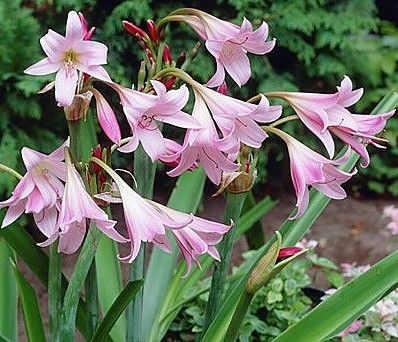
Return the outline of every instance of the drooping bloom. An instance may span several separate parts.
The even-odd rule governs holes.
[[[194,89],[195,97],[195,101],[192,116],[201,124],[201,128],[197,129],[188,129],[184,138],[183,149],[175,158],[180,157],[178,166],[167,173],[171,176],[178,176],[184,171],[190,169],[196,162],[200,162],[203,166],[206,173],[211,181],[215,184],[219,184],[221,180],[222,172],[230,172],[238,170],[238,165],[228,159],[224,152],[231,152],[232,146],[228,136],[222,139],[220,139],[215,125],[204,100],[202,96]]]
[[[190,115],[182,111],[188,100],[189,94],[187,87],[184,84],[180,89],[167,91],[165,85],[158,81],[152,80],[151,83],[157,95],[148,94],[123,87],[113,84],[114,89],[119,93],[124,111],[132,132],[132,136],[130,141],[118,150],[126,153],[136,150],[140,141],[147,154],[151,157],[152,161],[157,160],[160,156],[166,152],[166,144],[158,125],[162,123],[166,123],[183,128],[196,128],[200,127],[198,122]]]
[[[59,235],[60,238],[58,248],[59,252],[63,252],[69,254],[74,253],[80,246],[86,233],[87,227],[87,219],[91,220],[96,226],[101,231],[110,238],[118,242],[127,242],[128,240],[118,233],[114,228],[116,221],[110,220],[105,212],[96,204],[91,196],[87,193],[82,179],[74,166],[71,162],[68,154],[66,154],[67,176],[64,192],[61,203],[58,221],[59,231],[49,240],[47,244],[52,242]]]
[[[49,155],[38,152],[26,147],[21,150],[22,158],[27,170],[26,173],[17,185],[11,196],[8,200],[0,202],[0,208],[9,207],[2,223],[2,228],[7,226],[13,222],[23,213],[33,213],[34,220],[42,233],[48,238],[54,234],[57,230],[58,206],[64,192],[64,186],[62,182],[66,177],[66,169],[64,161],[63,163],[64,155],[63,150],[68,144],[68,140]]]
[[[366,167],[369,165],[370,159],[366,146],[368,143],[380,148],[386,148],[375,141],[386,141],[383,139],[377,138],[375,135],[381,132],[384,128],[388,120],[395,112],[395,110],[386,113],[375,115],[366,115],[352,114],[351,116],[355,123],[353,124],[348,124],[334,125],[329,127],[329,130],[344,142],[349,145],[361,156],[362,160],[361,166]]]
[[[218,261],[220,256],[214,246],[221,241],[222,237],[230,228],[230,226],[210,221],[196,217],[191,214],[185,214],[169,208],[157,203],[143,198],[127,185],[119,175],[108,166],[99,160],[93,160],[97,163],[102,166],[107,173],[112,177],[116,185],[120,198],[113,199],[108,195],[96,195],[100,198],[112,202],[122,203],[125,217],[126,226],[131,242],[131,252],[126,256],[118,258],[123,261],[132,262],[136,257],[140,248],[141,242],[151,242],[166,251],[171,252],[169,243],[166,233],[166,228],[170,229],[175,237],[190,270],[192,261],[197,262],[197,256],[208,253]]]
[[[76,90],[79,77],[78,70],[103,81],[111,82],[109,75],[101,65],[107,64],[107,47],[102,43],[86,40],[89,33],[76,12],[70,10],[67,21],[65,37],[50,29],[47,34],[41,38],[40,43],[47,57],[26,69],[25,73],[33,75],[44,75],[56,72],[55,85],[55,97],[59,106],[68,106],[72,103]]]
[[[225,95],[219,92],[208,88],[194,81],[191,85],[195,88],[197,95],[202,97],[224,137],[228,137],[228,141],[231,147],[235,146],[239,148],[240,142],[254,148],[260,148],[267,135],[257,123],[269,123],[279,118],[282,113],[282,106],[271,106],[265,96],[261,96],[259,104],[248,103]]]
[[[332,94],[281,92],[274,92],[273,96],[282,98],[288,101],[303,123],[322,141],[326,148],[331,159],[334,155],[335,149],[334,141],[332,137],[332,133],[351,146],[354,150],[360,154],[363,160],[363,166],[369,165],[369,156],[365,144],[370,143],[375,144],[373,140],[378,140],[374,135],[380,132],[384,127],[388,118],[394,114],[394,111],[376,115],[360,115],[350,113],[347,108],[357,102],[361,97],[363,93],[363,88],[353,90],[352,82],[348,76],[345,76],[341,83],[337,88],[337,92]]]
[[[290,159],[290,170],[293,183],[297,198],[297,213],[291,218],[293,219],[303,215],[309,203],[309,194],[308,187],[310,185],[320,192],[329,197],[335,199],[342,199],[346,197],[345,191],[340,185],[348,180],[356,173],[356,169],[351,173],[340,170],[336,166],[343,164],[347,159],[351,151],[349,149],[344,156],[337,160],[330,160],[317,153],[289,135],[278,129],[273,128],[272,131],[283,139],[287,145]]]
[[[207,13],[194,9],[188,8],[175,11],[170,15],[170,20],[183,21],[192,27],[205,42],[206,47],[216,60],[216,72],[208,82],[207,85],[211,87],[219,86],[225,80],[225,70],[240,87],[247,82],[251,75],[250,62],[247,56],[247,52],[259,55],[263,55],[271,51],[275,45],[275,39],[266,42],[268,35],[268,26],[264,21],[257,30],[253,31],[252,24],[245,18],[240,26],[231,23],[217,18]]]

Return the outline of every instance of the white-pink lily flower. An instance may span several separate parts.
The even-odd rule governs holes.
[[[298,211],[291,219],[299,217],[303,215],[309,203],[309,195],[308,186],[312,186],[317,190],[327,196],[334,199],[342,199],[346,197],[346,192],[340,185],[349,180],[356,172],[356,170],[350,173],[336,168],[346,161],[352,151],[348,150],[345,155],[337,160],[331,160],[326,158],[312,150],[291,136],[276,128],[272,128],[272,132],[276,134],[284,140],[287,145],[290,159],[290,168],[292,180],[297,198],[296,206]]]
[[[378,138],[375,135],[381,132],[384,128],[388,120],[395,112],[395,110],[389,112],[375,115],[370,115],[350,114],[355,123],[354,125],[347,124],[333,125],[329,127],[330,131],[344,142],[349,145],[361,156],[362,160],[361,167],[368,167],[370,160],[369,154],[366,148],[367,143],[380,148],[386,148],[374,141],[385,141],[384,139]]]
[[[47,57],[26,69],[25,73],[33,75],[42,75],[51,74],[56,72],[55,85],[55,97],[59,106],[70,106],[73,100],[76,90],[79,77],[78,72],[79,71],[106,82],[111,82],[109,75],[101,65],[107,64],[107,47],[101,43],[87,40],[87,30],[82,23],[78,15],[75,11],[69,11],[66,26],[66,33],[65,37],[50,29],[47,34],[40,39],[41,45]]]
[[[373,140],[378,140],[374,135],[380,132],[384,127],[388,118],[392,116],[395,111],[376,115],[360,115],[350,113],[347,108],[357,102],[361,97],[363,93],[363,88],[353,90],[352,82],[348,76],[345,76],[341,83],[337,88],[337,92],[333,94],[307,93],[279,92],[272,93],[275,97],[279,97],[287,100],[304,124],[322,141],[331,159],[334,156],[335,146],[332,133],[349,145],[357,152],[361,155],[365,168],[369,163],[369,156],[364,144],[371,143],[379,147]]]
[[[153,161],[157,160],[160,156],[166,152],[166,144],[158,125],[161,123],[166,123],[183,128],[196,128],[200,127],[199,123],[190,115],[182,111],[188,100],[189,94],[187,87],[184,85],[179,89],[167,91],[163,83],[154,80],[150,81],[152,85],[157,95],[144,93],[113,84],[112,87],[119,93],[124,111],[132,132],[131,140],[126,145],[119,147],[119,151],[126,153],[134,151],[138,146],[140,141],[145,151]]]
[[[200,162],[203,166],[206,173],[211,181],[215,184],[219,184],[221,181],[222,172],[230,172],[238,170],[238,165],[228,159],[224,152],[230,152],[233,147],[231,144],[230,136],[220,139],[215,125],[208,109],[205,101],[201,94],[194,88],[195,100],[192,116],[201,124],[201,129],[188,129],[184,138],[183,151],[178,154],[175,159],[179,156],[181,157],[178,165],[167,174],[173,177],[179,175],[184,171],[190,169],[196,162]]]
[[[27,170],[26,174],[22,178],[14,190],[11,197],[7,200],[0,202],[0,208],[9,207],[3,220],[1,228],[8,226],[12,223],[23,213],[33,213],[34,220],[42,233],[48,238],[54,234],[57,230],[58,206],[64,192],[64,186],[62,182],[66,177],[66,167],[63,161],[64,157],[63,151],[69,142],[68,140],[57,149],[48,155],[38,152],[26,147],[21,150],[22,158]]]
[[[42,244],[43,246],[52,242],[56,237],[60,237],[58,248],[59,252],[70,254],[75,252],[80,246],[86,233],[87,227],[87,220],[89,219],[95,224],[97,228],[110,238],[118,242],[124,243],[129,241],[117,232],[114,227],[117,222],[109,219],[107,214],[96,204],[91,196],[87,193],[82,179],[75,167],[71,162],[67,151],[66,153],[67,177],[58,219],[58,225],[60,229],[49,241]]]
[[[192,85],[200,96],[202,97],[224,137],[228,137],[228,143],[232,149],[239,148],[240,143],[243,143],[254,148],[260,148],[262,143],[268,135],[264,131],[257,123],[269,123],[279,118],[282,113],[282,106],[270,106],[269,102],[266,97],[262,95],[259,104],[250,103],[239,100],[208,88],[194,81]]]
[[[107,194],[100,194],[95,196],[109,202],[122,203],[125,217],[126,227],[131,240],[131,250],[130,254],[119,259],[126,262],[132,262],[136,257],[140,248],[141,242],[151,242],[167,252],[171,252],[170,245],[166,235],[166,228],[168,228],[175,237],[179,247],[187,263],[188,271],[191,269],[192,261],[198,262],[198,256],[207,253],[217,260],[221,259],[215,247],[221,240],[223,236],[232,226],[207,220],[166,207],[153,201],[144,199],[131,188],[119,175],[103,162],[97,159],[92,159],[98,164],[111,176],[115,183],[119,197],[114,196]]]
[[[171,229],[181,252],[187,264],[187,270],[186,275],[190,272],[193,261],[199,265],[198,258],[199,256],[207,253],[216,260],[220,262],[220,256],[215,246],[222,240],[224,234],[228,232],[232,225],[227,225],[208,220],[180,212],[151,201],[154,205],[173,219],[180,222],[192,216],[192,222],[180,229]]]
[[[268,25],[264,21],[259,28],[254,31],[251,23],[245,18],[240,26],[217,18],[209,14],[196,9],[189,8],[174,11],[170,17],[171,20],[182,21],[191,26],[205,42],[206,47],[216,60],[216,71],[207,84],[210,87],[216,87],[222,84],[225,78],[225,70],[239,86],[244,85],[249,79],[251,75],[250,61],[247,56],[247,52],[259,55],[263,55],[271,51],[275,45],[275,39],[266,42],[268,35]]]

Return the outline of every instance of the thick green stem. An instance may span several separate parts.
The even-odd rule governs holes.
[[[225,336],[224,341],[230,341],[232,342],[237,340],[238,332],[249,309],[251,301],[252,301],[253,295],[248,293],[249,292],[244,291],[239,301]]]
[[[148,155],[145,152],[141,145],[140,145],[134,153],[134,176],[137,183],[137,190],[140,195],[146,198],[151,199],[153,196],[153,188],[156,168],[156,164],[152,162]],[[134,342],[142,342],[142,322],[143,300],[144,285],[140,289],[131,305],[127,309],[127,331],[126,340]],[[130,269],[130,281],[141,279],[144,279],[145,247],[143,243],[136,259],[135,260]]]
[[[61,262],[61,258],[58,252],[58,243],[54,242],[50,247],[49,261],[48,280],[48,302],[49,312],[50,334],[50,340],[55,342],[59,341],[60,337],[59,332],[60,334],[59,326],[62,298],[62,283]]]
[[[234,224],[228,233],[224,237],[221,243],[218,245],[221,261],[215,264],[214,269],[208,303],[207,304],[205,317],[204,332],[206,330],[214,318],[220,306],[222,299],[226,280],[226,276],[231,259],[234,241],[235,229],[236,225]],[[226,198],[227,201],[224,218],[224,223],[230,223],[232,219],[235,224],[239,218],[246,197],[246,193],[235,194],[227,193]]]
[[[16,171],[9,167],[0,163],[0,171],[3,171],[8,173],[19,179],[22,179],[22,175],[21,175]]]

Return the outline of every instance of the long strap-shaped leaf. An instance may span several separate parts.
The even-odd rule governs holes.
[[[129,304],[133,299],[142,285],[144,280],[129,281],[126,286],[115,300],[102,321],[98,327],[94,336],[92,339],[92,342],[99,342],[104,341],[107,337],[112,328],[120,316]]]
[[[37,299],[35,291],[14,264],[14,271],[16,280],[18,285],[19,295],[21,303],[25,325],[25,329],[28,341],[33,342],[42,342],[46,341],[45,336],[44,330],[41,317]]]
[[[14,253],[3,238],[0,236],[0,334],[6,338],[13,340],[17,340],[17,300],[18,295],[17,286],[12,265],[12,259],[14,259]]]
[[[202,342],[218,340],[222,340],[227,328],[228,327],[237,304],[243,292],[245,285],[252,270],[261,258],[275,241],[275,236],[266,245],[259,249],[255,255],[251,258],[251,262],[246,265],[246,275],[234,283],[230,287],[232,290],[225,299],[217,315],[202,338]],[[280,230],[283,238],[283,245],[291,245],[297,243],[307,232],[326,207],[330,200],[329,198],[311,188],[310,195],[310,202],[308,208],[305,213],[300,219],[293,221],[286,221]],[[371,114],[386,112],[395,108],[398,104],[398,93],[392,93],[383,98],[381,102],[376,107]],[[359,159],[359,155],[353,155],[350,159],[344,166],[345,170],[352,168]]]
[[[274,340],[278,342],[303,341],[314,342],[323,340],[328,337],[338,333],[344,329],[384,295],[388,291],[393,287],[398,285],[398,251],[383,259],[366,272],[339,289],[331,296],[322,302],[300,321],[288,329]]]

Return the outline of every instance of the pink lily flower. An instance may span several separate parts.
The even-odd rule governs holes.
[[[74,11],[70,11],[67,20],[65,37],[51,30],[39,40],[47,57],[26,69],[25,73],[33,75],[44,75],[51,74],[56,72],[55,85],[55,97],[59,106],[70,106],[73,100],[76,90],[79,77],[78,70],[102,81],[111,82],[109,75],[101,65],[107,64],[107,47],[102,43],[86,40],[88,33],[86,28],[82,24],[78,14]]]
[[[148,94],[123,87],[113,84],[114,89],[119,93],[124,111],[132,132],[131,140],[126,144],[119,148],[119,151],[126,153],[134,151],[140,142],[147,153],[153,161],[157,160],[160,156],[166,152],[166,143],[158,125],[161,123],[166,123],[183,128],[196,128],[200,127],[199,123],[190,115],[182,111],[188,100],[189,94],[187,87],[184,84],[180,89],[167,91],[163,83],[154,80],[150,81],[157,95]]]
[[[294,219],[303,215],[309,203],[309,195],[308,186],[310,185],[320,192],[329,197],[335,199],[342,199],[346,197],[345,191],[340,185],[349,180],[356,172],[356,170],[350,173],[340,170],[336,167],[344,163],[349,157],[351,150],[348,150],[345,155],[337,160],[330,160],[317,153],[289,135],[278,129],[272,127],[272,132],[276,134],[284,140],[287,145],[290,159],[290,170],[293,183],[297,198],[297,213],[290,219]]]
[[[360,115],[351,113],[346,109],[357,102],[361,97],[363,93],[363,88],[353,90],[352,82],[349,77],[345,76],[340,85],[336,93],[332,94],[306,93],[299,93],[277,92],[272,94],[277,97],[287,100],[302,121],[324,144],[330,157],[334,157],[335,147],[331,132],[354,149],[357,153],[361,155],[363,161],[362,166],[365,167],[369,165],[369,156],[365,145],[369,143],[381,147],[372,140],[382,140],[375,137],[375,135],[384,129],[387,119],[391,117],[395,111],[376,115]]]
[[[282,113],[282,106],[270,106],[269,101],[262,95],[259,104],[248,103],[225,95],[219,92],[208,88],[196,82],[191,84],[203,99],[222,133],[224,137],[228,137],[228,142],[232,150],[237,147],[239,148],[240,143],[243,143],[254,148],[260,148],[262,143],[268,136],[264,131],[257,123],[269,123],[279,118]]]
[[[23,161],[26,167],[27,171],[14,190],[11,197],[7,200],[0,202],[0,208],[9,207],[3,220],[1,228],[4,228],[12,223],[24,213],[33,213],[34,220],[42,233],[47,237],[51,236],[57,231],[58,206],[64,192],[64,186],[62,182],[66,177],[66,170],[63,152],[64,148],[69,144],[68,140],[57,149],[48,155],[38,152],[26,147],[21,150]]]
[[[380,148],[386,148],[374,141],[386,141],[384,139],[378,138],[375,135],[381,132],[384,128],[388,120],[395,112],[395,110],[389,112],[376,115],[367,115],[351,114],[351,118],[355,121],[355,125],[343,125],[345,124],[330,126],[329,130],[344,142],[349,145],[361,156],[362,160],[361,167],[367,167],[371,161],[366,147],[368,143]]]
[[[231,229],[232,225],[226,225],[201,218],[177,211],[154,202],[149,201],[155,206],[172,218],[177,221],[182,221],[192,217],[192,221],[184,227],[179,229],[170,229],[176,239],[177,243],[184,258],[187,264],[187,274],[191,271],[192,261],[199,265],[198,257],[207,253],[213,258],[218,261],[220,261],[220,255],[215,247],[222,239],[224,234],[228,232]]]
[[[221,140],[218,135],[218,133],[204,99],[200,93],[194,87],[195,101],[192,115],[201,125],[201,129],[188,129],[185,136],[183,146],[183,151],[176,155],[175,159],[180,156],[180,162],[174,169],[168,172],[168,175],[174,177],[179,175],[184,171],[190,169],[195,163],[200,161],[203,166],[206,173],[211,181],[215,184],[219,184],[221,181],[222,172],[230,172],[238,170],[238,165],[227,158],[224,152],[229,152],[235,147],[231,144],[228,136]]]
[[[133,190],[119,175],[103,162],[97,159],[93,160],[99,165],[111,176],[115,183],[119,197],[115,197],[115,193],[95,195],[96,197],[109,202],[118,203],[122,203],[124,211],[125,219],[127,230],[131,240],[131,251],[129,255],[122,257],[119,256],[120,261],[131,262],[136,258],[140,248],[141,242],[151,242],[167,252],[171,252],[170,245],[166,235],[166,228],[170,229],[171,233],[175,236],[177,243],[187,263],[188,271],[191,269],[192,261],[198,262],[198,256],[207,253],[217,260],[221,259],[215,247],[221,240],[223,236],[232,226],[203,219],[171,209],[153,201],[144,199]]]
[[[87,227],[87,220],[90,219],[96,226],[101,231],[110,238],[118,242],[124,243],[129,241],[117,232],[114,227],[117,221],[110,220],[105,212],[96,204],[91,196],[87,193],[82,179],[74,166],[71,162],[68,153],[66,152],[67,177],[58,220],[59,231],[41,246],[48,245],[58,237],[60,238],[58,248],[59,252],[70,254],[75,252],[80,246],[86,233]]]
[[[276,40],[266,41],[268,34],[268,25],[264,21],[259,28],[254,31],[251,23],[245,18],[240,26],[231,23],[217,18],[209,14],[196,9],[188,8],[175,11],[171,15],[172,20],[183,21],[192,27],[205,42],[206,48],[216,58],[216,71],[207,84],[210,87],[216,87],[222,84],[225,78],[225,70],[240,87],[247,82],[251,75],[250,61],[247,56],[247,52],[259,55],[263,55],[271,51],[275,45]]]

